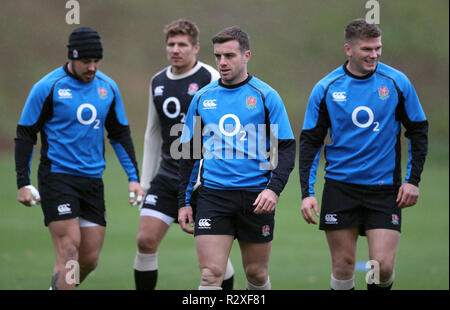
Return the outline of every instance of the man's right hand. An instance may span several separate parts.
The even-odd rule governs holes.
[[[28,207],[30,207],[34,205],[39,204],[41,200],[38,193],[37,192],[37,197],[34,196],[31,189],[27,186],[26,186],[19,188],[18,195],[18,201],[24,205]]]
[[[312,224],[317,224],[317,222],[314,217],[312,213],[311,209],[314,209],[315,214],[318,218],[319,217],[318,204],[316,198],[312,196],[308,197],[307,197],[302,200],[301,208],[301,212],[305,221],[309,224],[314,223]]]
[[[186,206],[181,208],[178,210],[178,222],[182,230],[186,232],[187,233],[193,234],[194,232],[193,228],[194,226],[193,214],[192,209],[190,206]],[[189,227],[190,225],[192,228]]]

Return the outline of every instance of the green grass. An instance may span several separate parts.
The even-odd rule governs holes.
[[[449,289],[449,239],[448,220],[449,194],[448,161],[433,162],[431,155],[422,176],[421,193],[419,204],[404,211],[403,218],[402,236],[397,256],[395,289]],[[27,208],[17,203],[13,155],[1,154],[0,159],[0,171],[2,171],[0,200],[0,289],[45,289],[49,287],[54,258],[50,236],[43,223],[40,207]],[[300,214],[300,193],[296,166],[277,206],[275,231],[270,264],[270,276],[273,289],[301,290],[306,289],[329,289],[330,259],[324,233],[315,226],[306,224]],[[133,263],[136,250],[136,236],[139,218],[138,210],[128,205],[126,176],[109,148],[107,154],[107,167],[104,176],[108,221],[106,238],[98,267],[79,288],[84,289],[134,289],[133,272]],[[199,283],[199,274],[193,238],[180,230],[179,225],[173,225],[160,246],[159,253],[159,277],[157,289],[196,289]],[[235,270],[235,288],[245,290],[245,277],[242,269],[239,247],[235,241],[231,255]],[[358,244],[357,261],[368,260],[367,240],[361,237]],[[356,289],[365,289],[365,272],[357,272],[355,277]],[[35,181],[36,164],[33,163],[32,177]],[[319,194],[322,188],[322,181],[315,188]]]

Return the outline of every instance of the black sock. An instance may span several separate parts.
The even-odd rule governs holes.
[[[234,276],[234,275],[229,278],[225,280],[224,279],[221,286],[223,290],[233,290]]]
[[[368,284],[367,285],[367,289],[370,290],[391,290],[393,283],[393,281],[389,286],[385,287],[381,287],[375,284],[376,283]]]
[[[156,286],[158,270],[142,271],[134,270],[134,275],[136,290],[154,290],[155,286]]]

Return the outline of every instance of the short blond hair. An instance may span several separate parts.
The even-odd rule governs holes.
[[[184,19],[177,19],[164,27],[164,32],[166,39],[166,43],[170,37],[178,35],[188,35],[192,45],[196,45],[199,41],[199,36],[200,32],[196,24],[188,20]]]

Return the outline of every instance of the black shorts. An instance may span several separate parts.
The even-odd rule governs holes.
[[[392,185],[370,186],[351,184],[337,181],[330,179],[326,179],[323,193],[319,229],[324,230],[334,230],[355,227],[360,227],[360,235],[365,235],[365,230],[376,229],[391,229],[401,232],[401,211],[396,200],[399,187]]]
[[[60,173],[47,173],[40,174],[38,178],[39,190],[41,198],[41,205],[44,216],[44,222],[45,226],[54,221],[66,220],[80,217],[98,225],[106,226],[106,216],[104,196],[104,186],[101,178],[92,178]]]
[[[261,191],[235,190],[222,190],[212,189],[201,186],[198,190],[198,195],[196,203],[195,228],[194,235],[233,235],[237,240],[255,243],[263,243],[273,241],[274,225],[274,212],[270,214],[255,214],[253,204],[260,192]]]
[[[178,214],[178,182],[175,180],[170,178],[163,175],[157,174],[150,184],[150,188],[144,198],[144,202],[141,208],[146,208],[160,212],[175,219],[175,222],[177,222]]]

